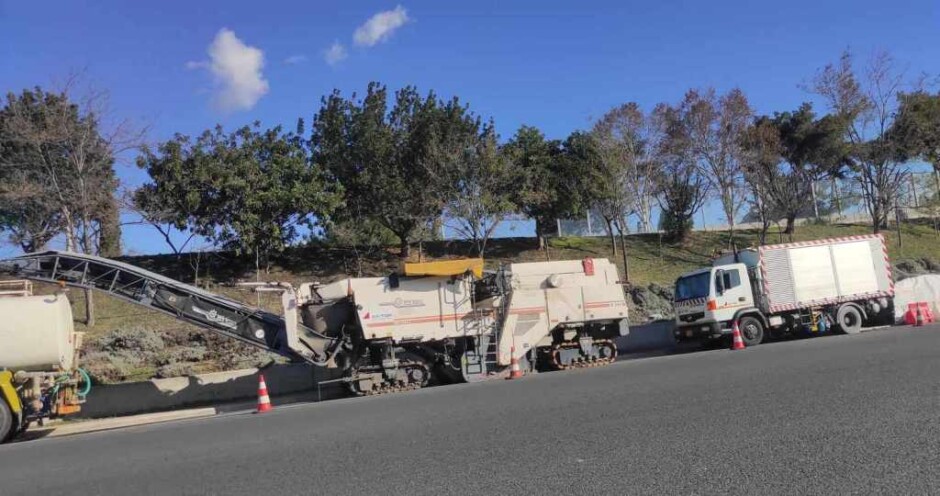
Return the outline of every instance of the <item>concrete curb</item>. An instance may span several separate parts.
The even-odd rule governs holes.
[[[103,419],[89,420],[64,421],[43,427],[29,429],[18,441],[27,441],[35,439],[61,437],[79,434],[101,431],[180,420],[209,417],[219,414],[216,408],[207,407],[205,408],[191,409],[167,412],[161,412]]]
[[[44,427],[32,428],[13,442],[21,442],[47,438],[64,437],[74,435],[168,422],[204,418],[223,415],[247,414],[253,412],[256,408],[256,400],[228,403],[207,407],[183,409],[178,410],[95,419],[81,419],[52,422]],[[316,391],[303,393],[279,396],[273,400],[275,408],[292,404],[318,402]]]

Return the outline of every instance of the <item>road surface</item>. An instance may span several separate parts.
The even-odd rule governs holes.
[[[599,369],[541,374],[520,380],[441,387],[411,393],[283,407],[264,415],[241,414],[0,446],[0,490],[4,495],[27,494],[512,494],[559,493],[650,494],[861,493],[940,494],[940,326],[876,331],[860,335],[818,338],[765,345],[736,352],[726,350],[626,361]]]

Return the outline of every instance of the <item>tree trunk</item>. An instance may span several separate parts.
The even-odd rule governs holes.
[[[255,250],[255,268],[256,282],[260,282],[260,255],[259,251],[256,246]],[[256,291],[256,306],[259,307],[261,306],[260,293]]]
[[[873,227],[873,233],[877,234],[881,232],[882,224],[882,217],[883,217],[879,203],[879,201],[875,200],[871,202],[871,211]]]
[[[811,187],[811,193],[814,211],[814,216],[817,220],[820,217],[819,212],[818,202],[817,195],[817,186],[816,188],[817,181],[813,178],[810,183]]]
[[[838,189],[837,182],[835,178],[833,178],[831,184],[832,194],[838,216],[840,219],[842,216],[842,205]]]
[[[93,294],[93,290],[85,288],[84,290],[85,306],[85,325],[88,329],[95,325],[94,299]]]
[[[546,250],[546,245],[544,233],[544,229],[543,222],[537,218],[535,222],[535,227],[538,249],[538,250]]]
[[[407,260],[410,256],[410,245],[406,237],[399,236],[400,240],[400,258]]]
[[[784,234],[792,235],[795,230],[795,220],[797,216],[796,213],[789,213],[786,217],[786,228],[785,226]]]
[[[935,181],[937,196],[938,201],[940,201],[940,165],[935,165],[934,167]]]
[[[621,251],[623,261],[624,269],[624,282],[629,285],[630,283],[630,274],[627,254],[627,250],[625,242],[625,238],[624,229],[620,229],[619,235],[620,239]]]
[[[613,220],[605,217],[605,221],[607,226],[613,256],[616,256],[618,252],[617,247],[614,230],[613,224]]]
[[[766,239],[768,231],[769,231],[770,223],[765,216],[762,222],[759,238],[759,242],[760,246],[766,245]]]

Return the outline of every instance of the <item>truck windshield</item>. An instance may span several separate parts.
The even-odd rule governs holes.
[[[697,298],[703,298],[709,296],[710,290],[711,275],[709,271],[698,274],[679,278],[676,283],[675,300],[679,301]]]

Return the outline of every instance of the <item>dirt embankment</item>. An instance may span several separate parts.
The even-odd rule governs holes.
[[[88,341],[83,349],[82,364],[97,383],[113,383],[154,378],[177,377],[202,372],[260,367],[275,361],[280,362],[283,358],[225,337],[201,330],[155,330],[142,327],[133,327],[125,329],[116,329]]]

